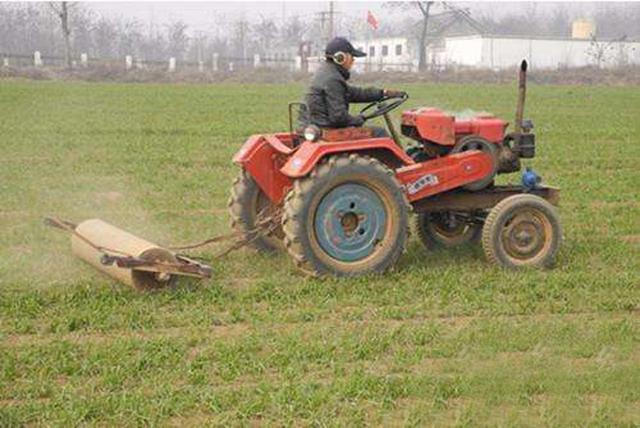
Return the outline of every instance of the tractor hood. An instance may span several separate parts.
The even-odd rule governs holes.
[[[508,123],[489,113],[478,113],[473,117],[461,119],[432,107],[423,107],[403,112],[401,121],[403,134],[413,137],[417,135],[420,139],[447,146],[452,146],[456,143],[456,139],[468,135],[478,135],[491,142],[499,142],[503,140]]]

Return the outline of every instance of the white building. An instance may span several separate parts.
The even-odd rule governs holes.
[[[438,64],[445,66],[467,66],[477,68],[488,68],[495,69],[512,67],[520,62],[523,58],[527,59],[531,67],[535,69],[554,69],[566,67],[581,67],[591,65],[599,65],[605,67],[613,67],[631,64],[640,65],[640,41],[603,41],[593,42],[589,40],[577,39],[559,39],[535,37],[527,37],[480,35],[449,37],[444,39],[444,46],[431,52]]]
[[[570,38],[530,37],[499,35],[479,35],[453,36],[430,40],[427,46],[426,61],[430,68],[464,67],[494,69],[509,68],[517,66],[522,59],[527,59],[532,69],[552,69],[582,67],[592,65],[604,67],[614,67],[628,65],[640,65],[640,41],[591,41],[584,35],[580,38]],[[354,67],[356,73],[383,71],[418,71],[418,53],[417,44],[414,39],[403,37],[390,37],[365,40],[357,40],[352,43],[356,48],[365,52],[367,56],[356,60]],[[315,46],[308,58],[308,71],[313,73],[324,60],[320,46]],[[293,61],[297,51],[290,49],[284,62]],[[274,57],[280,59],[286,55],[281,54]],[[278,64],[277,59],[272,65]]]
[[[366,52],[368,57],[356,59],[354,67],[357,72],[378,71],[413,71],[417,65],[417,53],[407,38],[403,37],[395,37],[391,38],[379,38],[352,42],[355,48]]]
[[[593,42],[589,39],[575,38],[528,37],[500,35],[469,35],[449,37],[437,40],[431,40],[427,46],[427,55],[426,60],[430,67],[443,68],[453,66],[494,69],[514,67],[523,59],[527,59],[532,69],[552,69],[591,66],[614,67],[628,65],[640,65],[640,41],[609,41],[605,40]],[[365,41],[356,41],[352,44],[357,48],[366,52],[367,57],[356,60],[355,70],[359,72],[376,71],[416,71],[418,63],[418,51],[414,40],[402,37],[378,38]]]
[[[264,52],[260,57],[260,65],[271,68],[284,68],[293,70],[295,65],[295,57],[299,55],[297,47],[290,47],[286,48],[280,48],[270,49]]]

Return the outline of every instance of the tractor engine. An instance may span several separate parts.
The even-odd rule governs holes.
[[[404,135],[425,145],[425,150],[429,151],[434,146],[438,146],[445,154],[450,149],[462,138],[468,135],[475,135],[495,144],[500,144],[504,139],[507,122],[497,118],[489,113],[480,113],[471,118],[465,119],[459,119],[436,108],[425,107],[406,111],[402,113],[401,130]]]
[[[420,143],[408,150],[408,154],[415,160],[420,162],[460,150],[460,145],[471,139],[495,146],[499,166],[497,172],[513,172],[520,169],[519,158],[529,158],[534,157],[534,135],[529,132],[532,127],[531,121],[523,121],[522,133],[506,134],[507,122],[489,113],[483,112],[468,118],[457,118],[436,108],[425,107],[410,110],[403,112],[401,120],[401,130],[402,134]]]

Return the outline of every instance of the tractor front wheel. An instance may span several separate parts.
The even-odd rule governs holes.
[[[392,171],[375,159],[352,154],[333,157],[316,167],[308,177],[296,181],[293,190],[288,194],[284,204],[283,227],[287,249],[299,268],[312,275],[356,276],[373,273],[381,273],[394,266],[404,249],[408,234],[408,215],[410,207]]]
[[[241,233],[244,239],[250,241],[249,246],[261,252],[272,252],[284,249],[283,240],[284,236],[281,226],[277,224],[264,224],[262,228],[271,231],[266,234],[258,230],[261,220],[265,219],[276,214],[278,209],[260,188],[250,174],[243,170],[240,176],[234,181],[228,203],[230,215],[232,219],[232,228]]]
[[[417,235],[425,247],[429,250],[440,248],[451,248],[473,242],[479,241],[482,229],[481,225],[477,224],[470,224],[463,219],[458,217],[454,212],[445,212],[419,213],[415,219],[415,227]]]
[[[538,196],[527,194],[520,194],[506,198],[492,208],[487,217],[482,232],[482,246],[488,260],[493,263],[507,268],[532,267],[543,268],[552,267],[562,238],[562,232],[559,218],[554,206],[544,199]]]

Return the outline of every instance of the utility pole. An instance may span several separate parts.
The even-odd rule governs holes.
[[[151,38],[155,40],[155,10],[153,4],[154,3],[149,3],[149,33]]]
[[[197,56],[196,61],[197,59],[198,67],[202,69],[201,63],[203,62],[204,54],[204,49],[203,42],[205,38],[204,32],[198,29],[195,33],[196,38]]]
[[[246,43],[246,37],[247,27],[248,25],[246,21],[239,21],[237,25],[238,27],[238,38],[241,50],[242,50],[242,60],[243,66],[246,61],[247,54]]]
[[[324,41],[326,43],[334,37],[335,26],[334,25],[334,16],[337,14],[334,9],[334,2],[330,0],[329,5],[329,11],[321,11],[317,13],[320,23],[321,30]]]
[[[318,13],[319,17],[321,30],[323,40],[324,39],[326,39],[325,25],[326,17],[326,12],[322,11]],[[324,40],[325,42],[327,41],[325,40]]]
[[[331,40],[334,36],[334,2],[330,0],[329,5],[329,26],[328,39]]]

